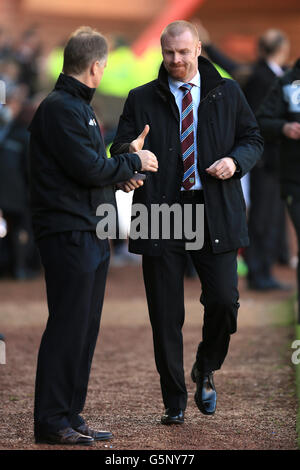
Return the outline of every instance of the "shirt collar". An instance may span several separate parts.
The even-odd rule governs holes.
[[[275,75],[279,77],[283,75],[284,73],[283,69],[275,62],[271,61],[267,61],[267,64],[271,70],[272,70]]]
[[[185,82],[183,82],[173,79],[169,74],[168,78],[169,84],[170,89],[173,93],[177,91]],[[196,74],[188,83],[190,83],[200,88],[200,76],[199,69]]]

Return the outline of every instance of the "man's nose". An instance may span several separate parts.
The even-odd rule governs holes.
[[[173,60],[173,61],[175,64],[180,62],[181,59],[180,54],[176,53],[174,53]]]

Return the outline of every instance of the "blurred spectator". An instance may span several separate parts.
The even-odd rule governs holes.
[[[259,109],[257,116],[262,132],[267,142],[276,140],[280,140],[280,172],[281,194],[285,201],[297,234],[298,244],[298,251],[300,244],[300,140],[300,57],[292,69],[283,76],[275,81],[270,91]],[[297,273],[298,281],[298,320],[300,323],[300,306],[299,302],[300,282],[300,269],[298,260],[298,269]]]
[[[4,27],[0,26],[0,61],[4,59],[10,55],[11,53],[11,40],[7,32]]]
[[[29,96],[34,95],[37,91],[38,84],[39,66],[39,59],[41,55],[42,49],[41,42],[36,28],[31,28],[23,33],[20,39],[17,43],[15,47],[14,53],[14,57],[20,67],[20,74],[18,78],[19,82],[24,84],[28,87],[29,91]]]
[[[39,266],[39,260],[33,239],[29,206],[28,173],[28,167],[27,150],[29,135],[27,128],[31,120],[36,108],[36,102],[32,101],[25,102],[24,94],[17,87],[12,91],[12,95],[8,94],[5,109],[9,109],[9,113],[10,118],[2,130],[0,141],[0,207],[2,211],[4,220],[7,222],[7,236],[5,240],[8,258],[8,269],[11,275],[16,279],[22,280],[34,277],[38,274]],[[1,244],[5,241],[1,239]]]
[[[210,38],[210,34],[198,19],[194,19],[192,22],[194,23],[198,30],[200,39],[202,43],[202,51],[208,58],[210,60],[221,67],[233,77],[239,83],[242,88],[252,72],[252,64],[244,64],[233,60],[214,45]]]
[[[250,288],[258,290],[285,289],[289,287],[281,283],[272,276],[272,268],[278,259],[279,251],[284,259],[289,257],[284,253],[288,252],[286,238],[286,217],[284,204],[280,197],[279,172],[279,147],[277,139],[265,143],[264,152],[262,158],[250,173],[250,207],[248,220],[250,244],[245,251],[245,258],[248,268],[248,284]],[[253,112],[257,112],[258,108],[276,77],[284,75],[284,67],[287,62],[290,47],[287,37],[280,31],[272,29],[267,31],[258,39],[258,61],[254,64],[252,72],[244,88],[244,92]],[[285,250],[282,245],[286,245]]]
[[[279,147],[277,141],[266,143],[262,158],[250,173],[249,182],[249,229],[250,245],[243,253],[248,266],[248,287],[259,290],[278,289],[285,289],[290,287],[281,283],[272,276],[271,270],[274,263],[279,260],[285,263],[289,262],[289,251],[287,239],[285,209],[280,197],[279,176]],[[269,29],[259,37],[257,44],[257,61],[252,64],[241,64],[233,60],[221,52],[211,41],[209,34],[199,21],[197,25],[204,49],[209,59],[221,66],[239,82],[254,113],[255,113],[276,77],[283,75],[285,66],[288,58],[290,46],[289,41],[283,32],[273,29]]]
[[[41,45],[36,27],[26,30],[14,44],[9,34],[4,28],[0,26],[0,78],[5,84],[6,100],[5,104],[0,105],[0,201],[1,223],[6,224],[7,236],[3,231],[3,236],[0,240],[0,273],[5,275],[8,271],[15,279],[26,279],[34,277],[38,274],[40,267],[39,257],[33,239],[29,208],[27,148],[29,135],[27,128],[39,101],[38,97],[34,96],[38,87],[39,71],[39,60],[41,53]]]

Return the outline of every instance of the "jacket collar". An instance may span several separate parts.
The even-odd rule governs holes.
[[[293,67],[299,76],[300,72],[300,58],[298,58],[295,63]]]
[[[90,103],[92,99],[95,92],[95,88],[91,88],[86,85],[73,77],[69,75],[65,75],[63,72],[59,76],[57,81],[55,85],[55,90],[63,90],[71,94],[80,98],[88,104]]]
[[[198,69],[200,74],[201,80],[201,100],[212,90],[224,82],[224,80],[216,69],[210,61],[203,57],[199,55],[198,62]],[[168,74],[162,62],[159,72],[158,77],[158,85],[161,91],[165,94],[170,92],[168,81]]]

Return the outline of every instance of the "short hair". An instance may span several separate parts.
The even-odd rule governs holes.
[[[282,31],[274,29],[270,29],[263,33],[258,40],[258,47],[259,55],[264,58],[265,57],[269,57],[275,53],[279,50],[283,43],[287,41],[287,37]]]
[[[160,40],[162,45],[162,43],[164,38],[169,35],[169,36],[174,37],[178,36],[184,32],[186,31],[190,31],[195,40],[199,41],[199,34],[197,29],[195,25],[187,21],[181,20],[177,20],[167,25],[164,29],[161,34]]]
[[[82,26],[72,33],[64,49],[63,73],[71,75],[78,75],[85,71],[90,66],[92,62],[97,60],[102,61],[106,59],[108,52],[108,47],[106,39],[101,33],[86,26]]]

